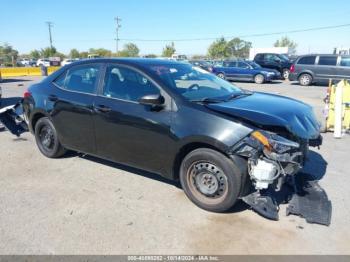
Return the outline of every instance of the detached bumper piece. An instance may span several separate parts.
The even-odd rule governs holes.
[[[266,218],[273,220],[279,220],[279,203],[288,203],[286,211],[286,215],[296,215],[304,218],[309,223],[314,223],[329,226],[331,222],[332,206],[325,191],[320,187],[317,181],[308,181],[306,176],[301,173],[295,176],[298,178],[289,186],[286,185],[285,188],[278,193],[273,191],[267,190],[263,193],[256,191],[242,198],[242,200],[252,208],[256,212]]]
[[[259,214],[266,218],[278,221],[279,217],[278,213],[279,209],[278,205],[274,198],[268,195],[262,195],[261,196],[259,192],[255,192],[241,199],[247,204],[255,211]]]
[[[317,181],[305,181],[302,185],[297,183],[297,193],[293,195],[292,199],[290,201],[286,211],[287,216],[291,214],[300,216],[304,218],[309,223],[315,223],[324,225],[329,226],[331,222],[332,206],[325,191],[320,187]]]
[[[22,116],[23,114],[22,104],[20,102],[9,108],[3,111],[0,111],[0,121],[5,127],[5,128],[18,137],[23,133],[28,131],[28,126]]]

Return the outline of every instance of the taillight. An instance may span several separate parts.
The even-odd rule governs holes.
[[[24,92],[23,97],[24,98],[28,98],[32,95],[31,94],[28,90]]]
[[[295,66],[293,63],[290,68],[290,73],[294,73],[295,71]]]

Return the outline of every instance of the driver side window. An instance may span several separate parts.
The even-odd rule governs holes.
[[[146,95],[155,94],[160,94],[160,90],[147,78],[141,74],[129,68],[117,65],[111,65],[107,67],[104,83],[103,95],[107,97],[115,98],[125,100],[137,102],[140,98]]]

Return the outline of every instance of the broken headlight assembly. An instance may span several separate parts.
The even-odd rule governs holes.
[[[280,177],[284,178],[287,175],[295,174],[301,167],[302,157],[302,151],[299,143],[294,142],[287,139],[274,133],[261,130],[258,130],[253,132],[247,137],[237,146],[234,149],[234,153],[247,157],[248,163],[248,172],[252,181],[254,182],[254,185],[257,190],[267,189],[269,185],[274,183]],[[283,181],[281,179],[276,187],[280,188]]]

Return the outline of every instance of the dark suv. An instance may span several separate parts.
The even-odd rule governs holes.
[[[280,72],[284,79],[288,79],[290,66],[293,64],[290,61],[287,56],[281,54],[271,53],[260,53],[255,56],[254,61],[256,63],[260,65],[261,67],[266,68],[274,69]]]
[[[326,55],[307,55],[303,56],[300,56],[291,67],[289,78],[290,81],[299,81],[300,85],[307,86],[312,84],[316,82],[328,82],[330,78],[333,80],[350,79],[350,56]]]

